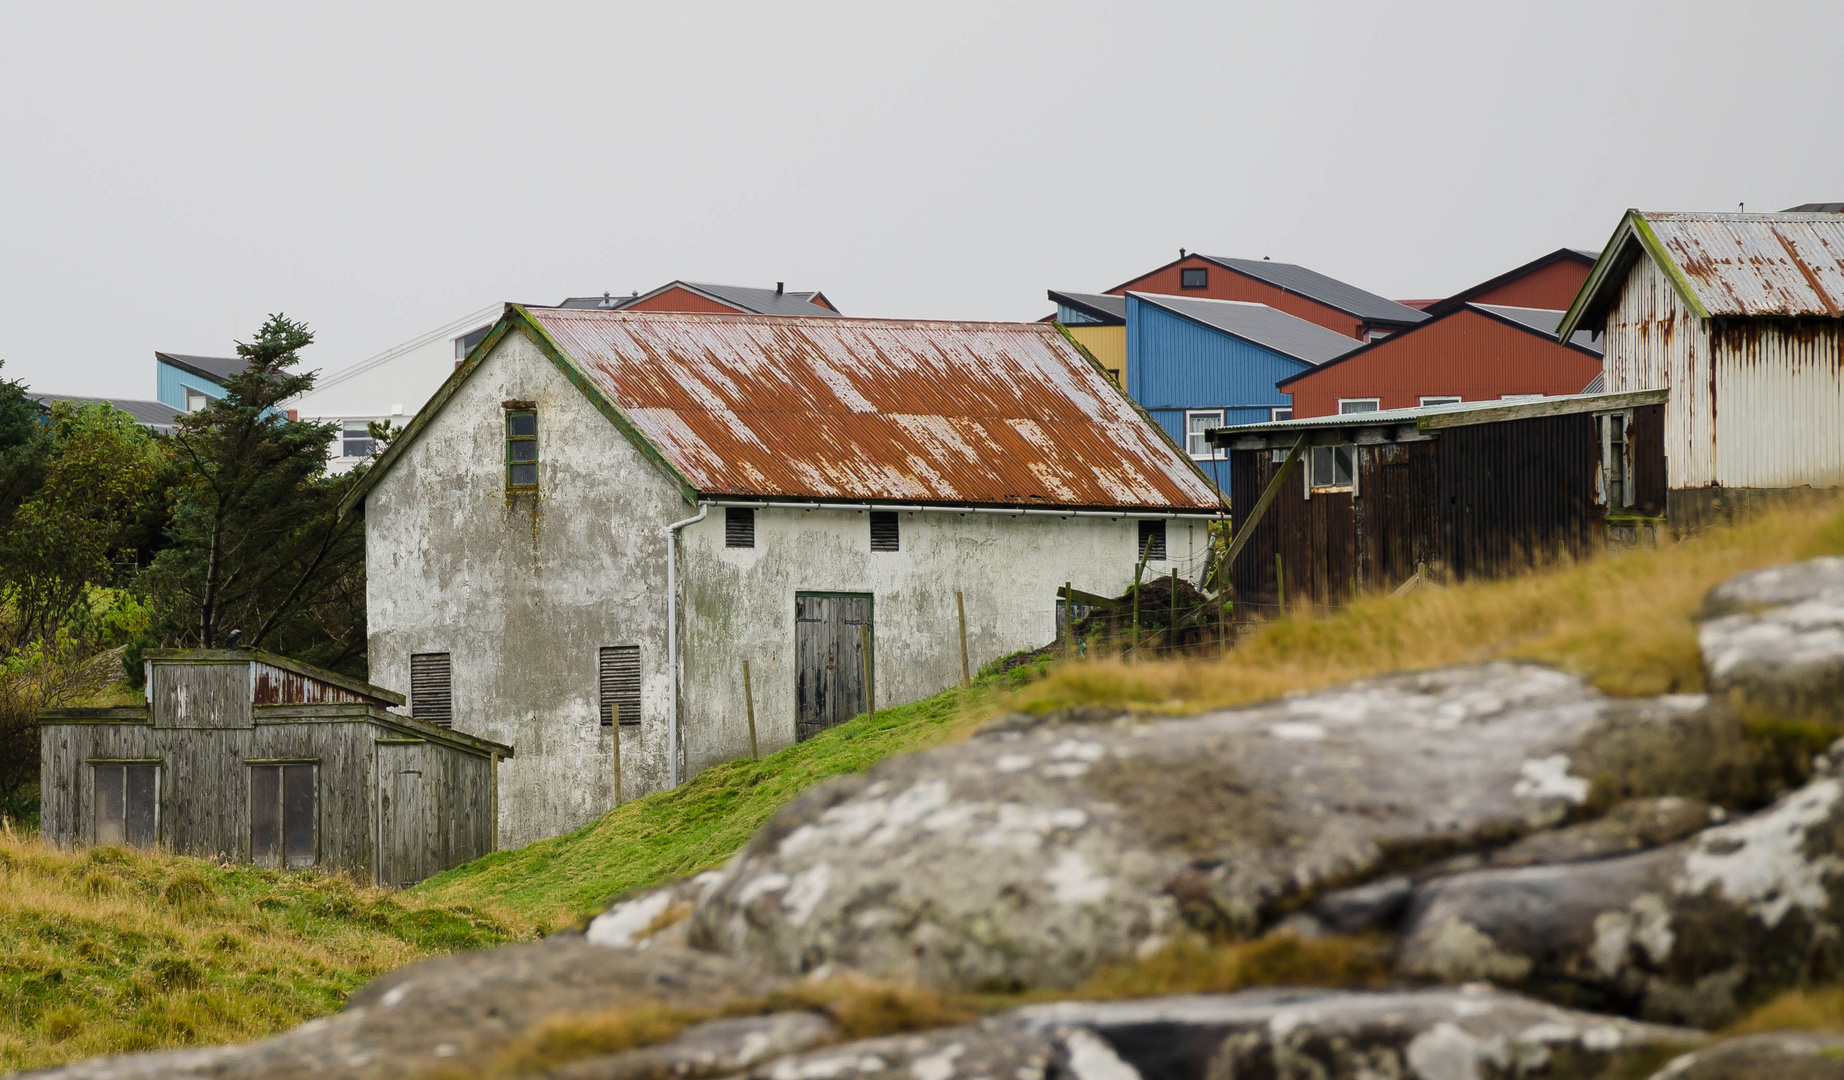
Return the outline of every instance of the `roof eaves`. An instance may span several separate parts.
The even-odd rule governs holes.
[[[1695,314],[1707,319],[1707,311],[1686,277],[1637,209],[1628,209],[1600,254],[1586,281],[1557,327],[1558,340],[1568,340],[1610,302],[1604,294],[1623,285],[1626,273],[1639,253],[1650,255],[1660,266],[1675,289]]]

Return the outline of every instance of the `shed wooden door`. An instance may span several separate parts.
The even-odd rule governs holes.
[[[797,739],[802,740],[865,711],[863,628],[871,624],[872,603],[869,595],[797,594],[796,603]]]
[[[429,856],[423,825],[423,744],[379,743],[378,748],[378,813],[379,825],[378,858],[378,883],[387,887],[404,887],[428,877],[425,869]]]

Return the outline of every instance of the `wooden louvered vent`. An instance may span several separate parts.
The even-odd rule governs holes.
[[[871,551],[876,552],[895,552],[899,550],[900,527],[897,512],[873,511],[869,514],[870,522]]]
[[[414,717],[445,727],[451,727],[453,722],[451,666],[450,653],[413,654],[411,661],[411,710]]]
[[[640,724],[640,647],[631,645],[601,648],[599,655],[599,711],[601,724],[610,726],[615,707],[619,707],[621,725]]]

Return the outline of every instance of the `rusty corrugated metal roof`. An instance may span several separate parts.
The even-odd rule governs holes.
[[[526,313],[702,495],[1038,506],[1219,509],[1218,496],[1184,456],[1052,326],[1046,324],[877,320],[526,309]]]
[[[1844,214],[1806,213],[1647,213],[1639,215],[1651,229],[1710,316],[1844,316]]]

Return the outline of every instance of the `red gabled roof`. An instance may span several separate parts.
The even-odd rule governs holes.
[[[1218,494],[1183,453],[1054,327],[1045,324],[641,313],[533,308],[522,311],[699,495],[875,501],[1212,511],[1221,508]]]

